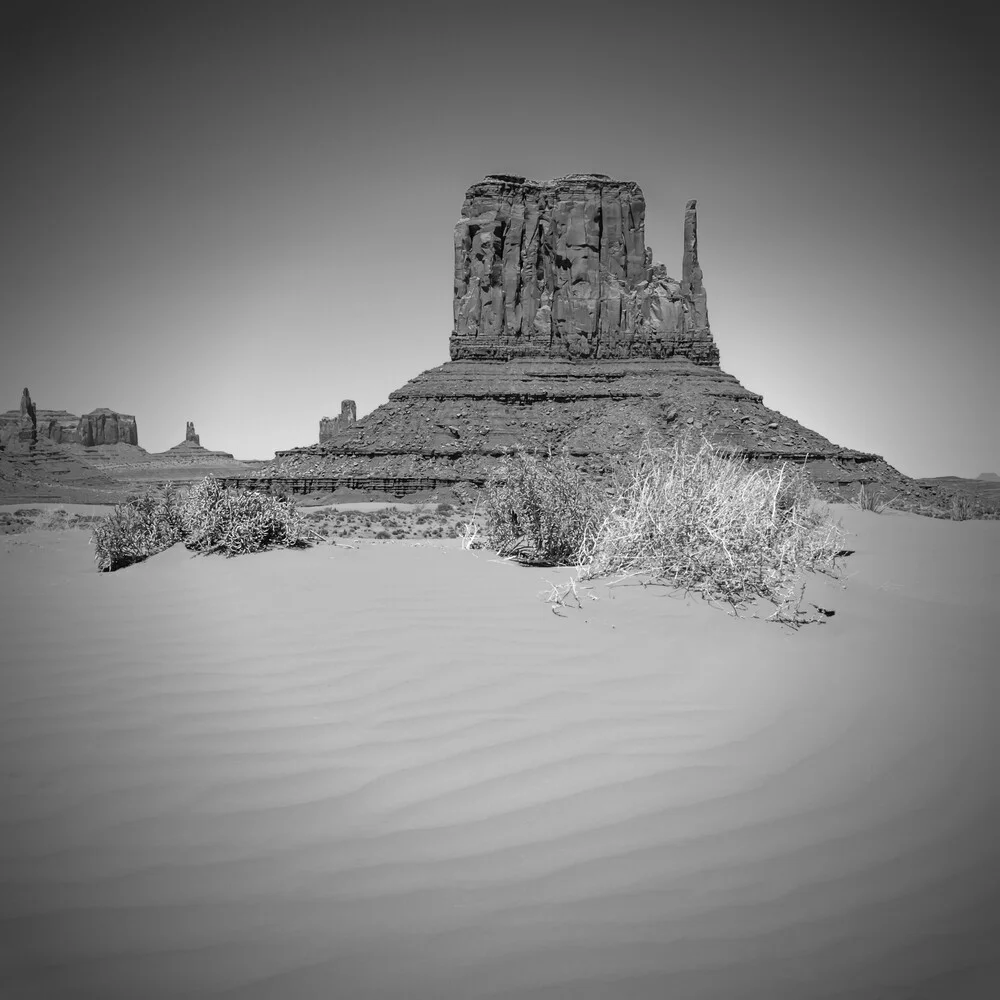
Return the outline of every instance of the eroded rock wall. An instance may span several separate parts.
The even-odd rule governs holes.
[[[38,408],[32,400],[29,391],[26,387],[22,394],[20,408],[0,413],[0,444],[32,444],[39,440],[47,440],[57,444],[79,444],[78,430],[82,418],[67,411]]]
[[[107,408],[99,408],[79,418],[76,435],[76,442],[85,446],[108,445],[121,443],[138,445],[136,418],[132,415],[118,413]]]
[[[575,174],[552,181],[538,182],[508,175],[491,175],[468,190],[455,234],[454,326],[450,342],[451,359],[506,360],[517,357],[547,357],[591,360],[683,356],[699,364],[718,365],[719,356],[709,328],[705,296],[697,255],[696,202],[688,202],[684,234],[684,274],[680,281],[671,278],[662,264],[654,264],[644,234],[645,200],[638,184],[597,174]]]

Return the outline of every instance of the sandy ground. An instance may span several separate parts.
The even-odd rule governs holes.
[[[118,999],[194,997],[471,1000],[475,998],[975,1000],[1000,997],[1000,952],[991,931],[1000,915],[1000,794],[997,787],[1000,621],[1000,522],[953,522],[835,507],[852,534],[846,586],[818,577],[807,594],[836,615],[795,632],[651,588],[599,586],[557,616],[538,594],[569,571],[520,568],[448,542],[397,542],[276,552],[236,559],[191,557],[181,546],[116,574],[96,574],[85,531],[32,531],[0,539],[0,712],[0,997]]]

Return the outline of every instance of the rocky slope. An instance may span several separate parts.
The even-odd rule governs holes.
[[[128,484],[118,481],[86,460],[79,449],[60,446],[47,439],[39,439],[33,448],[7,448],[0,452],[0,503],[25,500],[40,502],[116,503],[125,499],[129,492]]]

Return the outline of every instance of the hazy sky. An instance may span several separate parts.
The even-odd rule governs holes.
[[[638,181],[647,199],[647,241],[672,274],[679,274],[684,202],[696,197],[709,315],[724,367],[773,407],[842,445],[875,451],[913,476],[1000,472],[1000,368],[997,158],[1000,20],[990,4],[788,3],[463,3],[205,2],[49,3],[4,3],[0,23],[0,245],[4,349],[0,363],[0,409],[15,407],[26,384],[38,406],[81,413],[103,405],[137,415],[140,445],[159,451],[183,440],[186,420],[194,420],[204,445],[253,459],[317,440],[319,417],[336,414],[347,396],[366,414],[417,373],[447,360],[452,317],[453,230],[467,187],[488,173],[510,172],[540,179],[589,170]]]

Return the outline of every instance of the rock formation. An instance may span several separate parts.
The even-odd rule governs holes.
[[[27,388],[23,391],[20,410],[10,410],[0,414],[0,443],[27,443],[31,440],[47,440],[57,444],[68,445],[81,444],[87,446],[122,443],[138,445],[135,416],[118,413],[106,408],[101,408],[81,417],[64,410],[36,409]]]
[[[125,444],[138,445],[137,425],[135,416],[116,412],[108,408],[102,407],[80,417],[77,429],[77,443],[88,447],[102,445]]]
[[[688,203],[682,280],[670,279],[664,266],[654,263],[644,235],[645,201],[638,185],[597,174],[577,174],[543,184],[514,176],[492,175],[469,189],[455,233],[454,324],[450,347],[452,360],[538,357],[580,359],[665,358],[679,354],[701,364],[717,364],[718,352],[711,337],[697,257],[696,202]]]
[[[843,448],[775,411],[719,367],[719,354],[710,330],[698,250],[696,202],[689,202],[684,213],[681,280],[670,278],[664,265],[654,263],[644,235],[645,200],[637,184],[594,174],[578,174],[544,183],[495,174],[469,188],[455,230],[454,319],[448,363],[418,375],[362,421],[321,429],[321,444],[281,452],[257,473],[295,490],[374,487],[398,493],[460,482],[481,483],[512,449],[520,446],[544,454],[565,449],[583,469],[606,474],[615,456],[638,443],[646,431],[671,441],[683,427],[756,464],[803,462],[827,497],[856,496],[859,483],[876,481],[902,495],[922,495],[922,488],[876,456]]]
[[[334,418],[326,417],[321,418],[319,432],[319,444],[325,444],[332,441],[342,432],[354,427],[357,421],[356,414],[356,404],[354,400],[342,400],[340,415]]]
[[[19,413],[19,419],[18,442],[23,443],[35,444],[37,440],[37,415],[36,408],[31,399],[28,388],[25,387],[22,394]]]
[[[77,434],[80,418],[76,415],[64,410],[38,410],[38,422],[39,438],[46,438],[56,444],[77,444]]]
[[[190,421],[186,422],[185,440],[162,453],[155,453],[152,457],[153,459],[180,460],[185,463],[209,460],[214,461],[224,460],[233,461],[235,457],[230,453],[210,450],[202,446],[200,442],[200,435],[196,433],[194,423]]]

